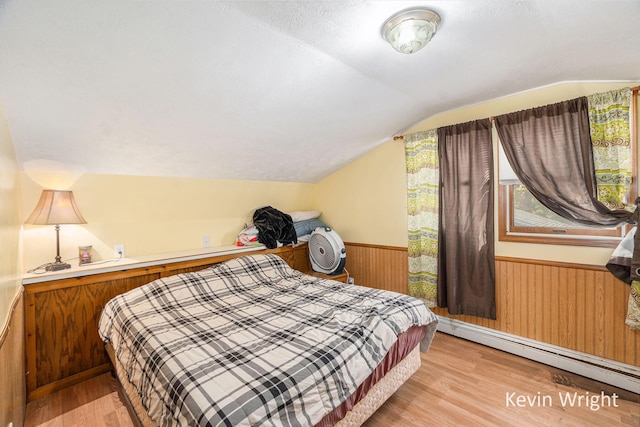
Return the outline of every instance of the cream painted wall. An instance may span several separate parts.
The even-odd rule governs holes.
[[[127,257],[200,248],[203,236],[210,236],[212,246],[233,244],[238,233],[256,207],[270,205],[284,211],[311,209],[322,210],[322,220],[336,229],[345,241],[407,247],[406,176],[402,141],[390,141],[316,184],[100,175],[80,175],[72,168],[67,181],[57,173],[22,173],[22,222],[34,207],[43,188],[72,189],[88,224],[61,226],[61,254],[63,259],[76,258],[78,245],[94,245],[94,260],[112,258],[114,243],[124,243]],[[627,85],[629,83],[566,83],[538,89],[444,113],[424,120],[405,132],[410,133],[546,104]],[[496,255],[604,265],[611,249],[509,243],[496,241]],[[55,253],[55,235],[53,227],[25,225],[23,233],[24,267],[29,269],[53,260]]]
[[[380,147],[321,181],[314,188],[314,208],[323,211],[323,219],[338,231],[344,241],[407,247],[406,177],[403,141],[399,140],[386,142]],[[407,130],[406,134],[516,111],[626,86],[637,86],[638,82],[628,83],[564,83],[520,93],[453,111],[445,112],[426,119]],[[524,244],[498,241],[496,229],[496,255],[565,262],[605,265],[612,249],[569,246]],[[497,142],[494,138],[494,146],[497,159]],[[496,221],[497,225],[497,197],[496,193]]]
[[[389,142],[334,173],[317,184],[314,189],[314,208],[323,212],[322,220],[336,230],[344,241],[395,246],[407,246],[407,219],[406,174],[402,142]]]
[[[21,223],[20,201],[21,197],[20,177],[13,146],[10,136],[2,106],[0,104],[0,241],[2,245],[0,256],[0,330],[1,332],[7,323],[11,307],[20,287],[20,277],[22,273],[22,260],[20,239]]]
[[[113,258],[114,244],[124,244],[126,256],[131,259],[139,256],[201,248],[203,235],[210,236],[211,246],[234,245],[238,233],[256,208],[269,205],[282,211],[309,210],[312,204],[312,184],[277,182],[243,181],[104,175],[82,175],[67,188],[73,190],[79,208],[87,221],[86,225],[61,225],[61,255],[63,260],[78,257],[78,245],[93,245],[94,260]],[[41,226],[25,225],[23,235],[25,269],[32,269],[55,258],[55,234],[53,226]],[[46,174],[39,174],[36,181],[27,173],[22,174],[22,220],[26,219],[35,206],[43,188],[48,186]],[[50,174],[52,182],[57,177]]]

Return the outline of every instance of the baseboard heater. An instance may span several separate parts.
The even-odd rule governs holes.
[[[457,320],[439,315],[438,331],[507,352],[604,383],[635,393],[640,389],[640,367],[630,365],[534,340]]]

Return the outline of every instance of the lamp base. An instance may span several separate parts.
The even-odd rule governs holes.
[[[71,265],[67,263],[59,262],[54,262],[45,267],[46,271],[57,271],[71,268]]]

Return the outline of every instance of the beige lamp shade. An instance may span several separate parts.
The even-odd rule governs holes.
[[[75,224],[85,224],[87,223],[80,212],[73,195],[72,191],[43,190],[39,202],[31,214],[25,222],[26,224],[44,225]]]

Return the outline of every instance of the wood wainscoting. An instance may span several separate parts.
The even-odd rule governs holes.
[[[347,254],[346,268],[351,276],[355,279],[355,284],[379,289],[383,289],[405,294],[408,292],[408,261],[407,248],[353,243],[345,242],[345,246]]]
[[[640,331],[631,330],[625,323],[630,287],[617,279],[602,266],[595,266],[503,257],[496,257],[496,321],[471,316],[449,315],[445,308],[437,308],[433,310],[438,315],[512,334],[634,366],[640,366]],[[380,246],[346,242],[347,256],[346,267],[356,284],[403,293],[407,294],[408,272],[407,248]]]
[[[0,426],[12,425],[17,427],[23,425],[26,405],[25,387],[26,389],[24,350],[24,293],[21,287],[13,302],[7,322],[0,336],[0,375],[1,379],[0,396]]]

